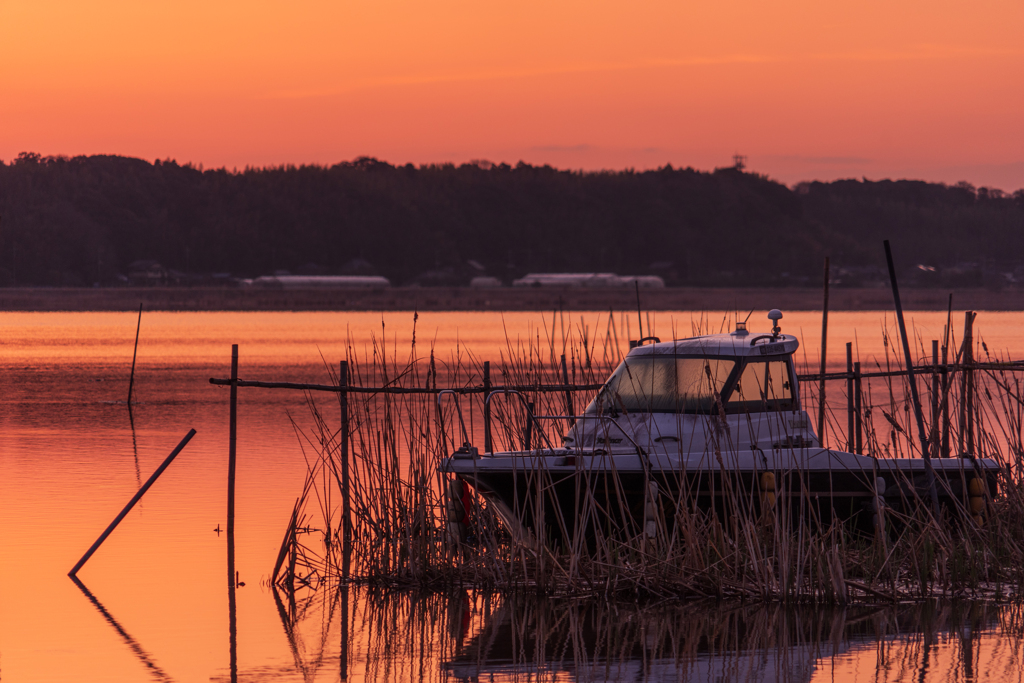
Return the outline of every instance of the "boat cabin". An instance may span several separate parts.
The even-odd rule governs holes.
[[[741,322],[734,332],[635,346],[620,364],[564,440],[568,449],[626,450],[703,452],[710,438],[724,439],[731,448],[767,448],[816,446],[818,441],[802,408],[793,356],[799,345],[795,336],[785,335],[776,326],[771,334],[752,335]]]

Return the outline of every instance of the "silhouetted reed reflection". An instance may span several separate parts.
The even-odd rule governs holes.
[[[932,602],[881,608],[802,607],[701,603],[642,606],[585,601],[514,599],[505,601],[481,631],[444,666],[458,680],[557,680],[567,675],[574,680],[811,681],[826,663],[857,645],[862,649],[874,642],[879,650],[876,671],[868,678],[877,679],[897,664],[902,671],[916,670],[919,680],[928,680],[929,651],[941,634],[956,636],[965,679],[973,678],[973,635],[996,627],[999,610],[988,605]],[[894,642],[923,643],[922,647],[896,648]]]
[[[473,591],[403,592],[351,587],[340,589],[324,587],[290,598],[275,591],[280,617],[295,660],[294,674],[309,682],[321,677],[378,681],[418,680],[497,681],[812,681],[851,667],[869,680],[978,680],[993,667],[1020,672],[1022,609],[975,602],[926,602],[878,607],[828,607],[674,601],[646,604],[497,595]],[[336,661],[339,675],[327,676]],[[981,651],[987,651],[984,666],[979,667]],[[241,680],[254,679],[242,672]]]

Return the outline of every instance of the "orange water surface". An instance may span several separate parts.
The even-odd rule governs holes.
[[[134,430],[125,405],[137,318],[133,313],[0,313],[0,681],[51,681],[228,680],[228,610],[225,557],[226,497],[228,391],[207,381],[229,375],[231,343],[239,344],[241,378],[325,382],[349,345],[357,349],[385,339],[390,353],[410,357],[414,313],[148,313],[143,314],[135,380]],[[238,663],[240,680],[337,680],[342,670],[335,606],[321,606],[319,628],[299,646],[286,633],[271,592],[265,587],[306,468],[292,419],[302,428],[310,418],[304,397],[298,392],[240,389],[237,496],[237,566],[245,586],[238,590]],[[637,313],[563,313],[419,313],[415,325],[417,354],[448,358],[460,352],[498,361],[516,338],[547,347],[553,335],[584,332],[594,341],[595,356],[615,357],[636,334]],[[447,630],[401,635],[413,608],[400,606],[383,619],[362,597],[352,596],[348,674],[351,680],[435,680],[462,675],[445,665]],[[829,367],[845,368],[842,344],[853,340],[865,366],[884,352],[881,329],[893,330],[893,315],[880,312],[843,313],[830,316]],[[65,574],[190,427],[198,430],[195,438],[78,575],[98,602],[91,602]],[[976,326],[991,352],[1024,358],[1024,313],[981,313]],[[731,327],[734,313],[661,313],[644,316],[645,334],[689,336],[693,330]],[[876,651],[866,647],[850,650],[826,669],[837,680],[875,680]],[[783,329],[803,338],[802,362],[817,365],[821,315],[795,312],[782,319]],[[946,314],[913,312],[907,315],[921,343],[942,337]],[[469,639],[486,627],[487,609],[475,594],[459,637]],[[751,329],[768,328],[761,310],[751,317]],[[978,639],[997,638],[990,624],[980,629]],[[393,637],[383,639],[381,623],[395,623]],[[440,622],[450,618],[443,605],[430,612]],[[958,341],[963,312],[952,316]],[[541,679],[565,678],[569,673],[553,671]],[[993,670],[1009,661],[997,659],[986,665]]]

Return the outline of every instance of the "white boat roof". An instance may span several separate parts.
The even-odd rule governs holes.
[[[799,346],[797,338],[791,335],[780,334],[774,339],[770,333],[758,333],[754,332],[740,333],[733,333],[709,335],[644,345],[633,349],[627,354],[631,357],[647,355],[688,355],[711,356],[773,356],[793,353]]]

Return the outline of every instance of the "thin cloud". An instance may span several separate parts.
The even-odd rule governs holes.
[[[539,152],[588,152],[596,149],[593,145],[587,144],[579,144],[577,145],[542,145],[530,147],[528,151]]]
[[[765,160],[775,162],[793,162],[832,165],[862,165],[871,164],[876,161],[870,158],[854,156],[819,156],[797,155],[765,155],[761,158]]]
[[[606,62],[559,65],[529,69],[504,69],[485,71],[388,77],[355,81],[345,86],[318,89],[280,90],[267,93],[265,99],[302,99],[330,97],[367,89],[455,83],[526,79],[562,75],[630,71],[665,68],[797,63],[821,61],[853,62],[902,61],[918,61],[934,59],[962,58],[971,56],[990,57],[1024,56],[1023,49],[976,48],[956,45],[920,44],[901,51],[883,50],[868,50],[849,52],[829,53],[780,54],[774,55],[741,53],[707,57],[687,57],[675,59],[658,59],[629,62]]]

